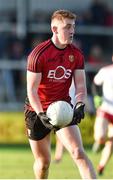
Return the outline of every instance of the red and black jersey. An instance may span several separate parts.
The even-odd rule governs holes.
[[[35,47],[34,49],[30,54],[28,57],[27,68],[27,70],[38,73],[42,73],[42,79],[38,89],[37,92],[39,95],[44,111],[47,109],[48,105],[55,101],[62,100],[66,100],[64,101],[70,102],[69,91],[72,79],[72,75],[75,69],[84,69],[84,57],[81,51],[71,44],[66,47],[67,48],[61,49],[57,48],[50,39]]]

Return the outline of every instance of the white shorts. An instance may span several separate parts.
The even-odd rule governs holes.
[[[97,115],[94,126],[94,139],[97,140],[101,139],[105,139],[106,137],[111,138],[113,137],[113,125],[112,121],[113,115],[111,115],[103,111],[102,111],[99,109],[97,113]]]

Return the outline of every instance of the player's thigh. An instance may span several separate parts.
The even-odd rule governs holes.
[[[63,128],[56,132],[58,137],[59,137],[62,142],[66,148],[69,152],[73,152],[71,151],[76,148],[83,149],[81,134],[78,126],[74,125],[72,126],[70,126]]]
[[[95,140],[98,140],[102,138],[105,138],[107,134],[108,126],[108,122],[105,118],[101,117],[96,117],[96,118],[94,126],[94,136]]]
[[[50,134],[48,134],[48,135],[43,138],[43,139],[37,141],[29,139],[29,141],[33,154],[35,159],[41,158],[42,159],[46,159],[44,158],[49,159],[50,159]]]
[[[113,124],[111,123],[109,123],[108,128],[108,138],[112,138],[113,140]]]

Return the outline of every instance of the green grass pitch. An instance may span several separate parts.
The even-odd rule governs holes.
[[[33,171],[32,169],[33,161],[34,161],[29,145],[27,146],[13,146],[9,145],[5,146],[0,145],[0,179],[33,179],[34,177]],[[78,170],[76,166],[73,162],[67,151],[65,151],[63,156],[63,160],[58,164],[51,163],[49,177],[49,179],[80,179],[80,178]],[[105,170],[104,175],[99,177],[99,179],[112,179],[113,177],[113,173],[112,169],[113,165],[113,157],[108,164]],[[100,157],[100,153],[96,154],[92,153],[92,151],[90,150],[86,150],[87,153],[89,157],[92,161],[94,165],[95,169],[96,167]],[[52,159],[54,154],[54,149],[52,149]]]

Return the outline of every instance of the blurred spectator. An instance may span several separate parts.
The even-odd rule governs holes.
[[[89,9],[85,11],[82,16],[83,16],[83,19],[84,25],[91,25],[92,23],[92,15],[90,10]]]
[[[1,33],[0,31],[0,58],[3,58],[5,56],[7,44],[7,38],[5,33]]]
[[[82,24],[88,25],[92,25],[107,26],[113,26],[113,14],[112,9],[108,6],[109,5],[101,0],[93,0],[91,5],[83,14],[81,20],[82,18]]]
[[[32,15],[31,20],[33,22],[38,23],[42,23],[46,22],[44,23],[48,22],[50,17],[48,16],[50,16],[50,12],[47,11],[47,12],[43,10],[37,10],[39,11],[36,10]]]
[[[91,16],[91,18],[92,24],[97,25],[104,25],[104,21],[106,16],[106,10],[105,12],[106,7],[103,1],[99,0],[93,0],[92,3],[91,7],[90,8],[92,18]]]
[[[88,63],[90,63],[92,65],[96,65],[100,64],[104,62],[104,57],[102,48],[98,45],[93,45],[90,50],[90,53],[88,57]]]
[[[76,24],[80,26],[80,25],[84,25],[84,16],[81,14],[77,16],[77,19]]]
[[[111,7],[107,6],[106,9],[106,15],[104,25],[108,27],[109,27],[113,26],[113,9],[112,11]]]
[[[23,59],[24,55],[24,42],[23,41],[18,39],[16,39],[12,40],[13,41],[9,44],[8,57],[9,59],[14,60],[18,60],[21,59],[19,60]]]
[[[8,100],[10,102],[15,102],[16,100],[16,93],[15,89],[14,84],[12,73],[12,70],[8,70],[10,69],[6,70],[2,70],[2,72],[1,76],[3,80],[4,87],[4,91],[6,96],[6,100]]]
[[[19,90],[22,89],[24,81],[23,77],[23,70],[19,70],[15,69],[16,70],[8,69],[5,69],[1,70],[1,76],[3,83],[4,88],[5,100],[9,102],[14,102],[18,100],[20,100],[21,94],[23,94],[23,92]],[[5,48],[5,59],[7,59],[11,61],[23,60],[24,56],[25,56],[24,47],[24,43],[23,41],[18,39],[14,36],[7,38],[8,42],[7,44],[7,48]],[[4,61],[4,57],[2,60]]]
[[[8,70],[1,69],[1,81],[2,85],[0,89],[2,98],[4,100],[6,97],[6,101],[7,100],[11,102],[17,101],[16,100],[14,85],[13,78],[11,72],[11,70],[7,69]],[[7,58],[7,53],[8,39],[5,33],[0,33],[0,61],[4,61],[4,58]]]
[[[9,46],[8,53],[8,59],[12,61],[18,61],[16,60],[20,61],[24,59],[25,57],[25,51],[24,42],[23,40],[15,39],[13,40],[12,40]],[[24,80],[23,77],[24,77],[23,75],[23,71],[21,70],[14,70],[12,71],[13,75],[14,87],[16,91],[17,94],[15,95],[19,98],[16,99],[20,99],[21,95],[20,89],[22,88],[20,87],[23,87]]]

